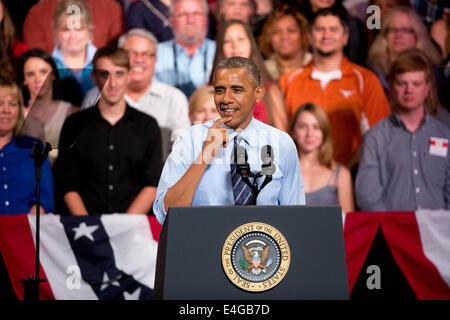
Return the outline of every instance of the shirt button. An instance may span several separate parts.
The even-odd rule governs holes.
[[[6,184],[4,184],[4,188],[5,190],[8,189],[8,185]]]
[[[418,175],[418,170],[416,169],[414,169],[413,173],[414,171],[414,175]]]
[[[110,144],[112,145],[109,145],[109,150],[112,151],[114,150],[114,145]]]
[[[108,185],[108,190],[111,191],[115,188],[114,187],[113,185]]]
[[[114,166],[113,165],[109,165],[108,168],[109,171],[113,171],[114,170]]]
[[[9,204],[9,201],[5,201],[5,206],[9,206],[10,202]]]
[[[419,193],[420,192],[420,188],[416,188],[416,193]]]
[[[416,151],[413,151],[413,156],[416,157],[417,155]]]
[[[5,155],[2,153],[0,153],[0,157],[3,157]]]
[[[5,172],[6,171],[6,167],[2,167],[2,171]]]

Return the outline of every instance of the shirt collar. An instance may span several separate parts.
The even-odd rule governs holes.
[[[92,61],[96,52],[97,48],[92,44],[88,44],[86,48],[86,58],[85,65],[82,67],[84,68],[89,65]],[[59,45],[56,45],[51,55],[61,61],[64,65],[66,65],[64,56],[61,49]]]
[[[401,127],[406,130],[408,130],[399,116],[396,112],[393,112],[390,118],[394,125]],[[424,115],[418,128],[419,129],[429,121],[429,115],[425,108],[424,111]]]
[[[123,116],[116,124],[124,120],[133,120],[134,118],[134,113],[132,109],[126,101],[126,107],[125,112]],[[98,106],[99,101],[97,101],[95,105],[91,108],[89,109],[92,109],[93,117],[98,120],[106,121],[102,116]]]

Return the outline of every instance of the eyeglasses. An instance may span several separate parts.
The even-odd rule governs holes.
[[[142,57],[143,60],[149,60],[155,57],[155,52],[146,51],[140,52],[133,50],[128,50],[129,57],[132,58]]]
[[[206,16],[205,12],[195,11],[197,12],[183,12],[175,14],[174,13],[174,18],[178,20],[185,20],[190,16],[191,16],[195,19],[198,20],[206,18]]]
[[[399,33],[401,34],[410,35],[414,34],[414,29],[410,28],[402,28],[392,27],[388,27],[387,29],[387,33],[390,34],[395,34]]]

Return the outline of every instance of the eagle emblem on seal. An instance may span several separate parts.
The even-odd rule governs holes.
[[[265,261],[266,262],[269,252],[270,246],[261,240],[251,240],[241,247],[244,253],[245,261],[241,260],[241,265],[242,269],[250,272],[255,275],[262,273],[260,272],[266,273],[266,269],[273,263],[271,257],[264,266]]]

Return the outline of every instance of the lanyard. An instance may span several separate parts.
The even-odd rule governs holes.
[[[178,63],[177,60],[176,43],[177,42],[173,41],[173,46],[174,66],[174,70],[176,77],[176,82],[175,86],[179,88],[183,83],[181,81],[179,75]],[[203,79],[205,84],[208,80],[208,76],[207,72],[208,70],[207,61],[208,51],[208,47],[206,44],[206,48],[203,57]],[[190,78],[190,82],[192,82]]]

